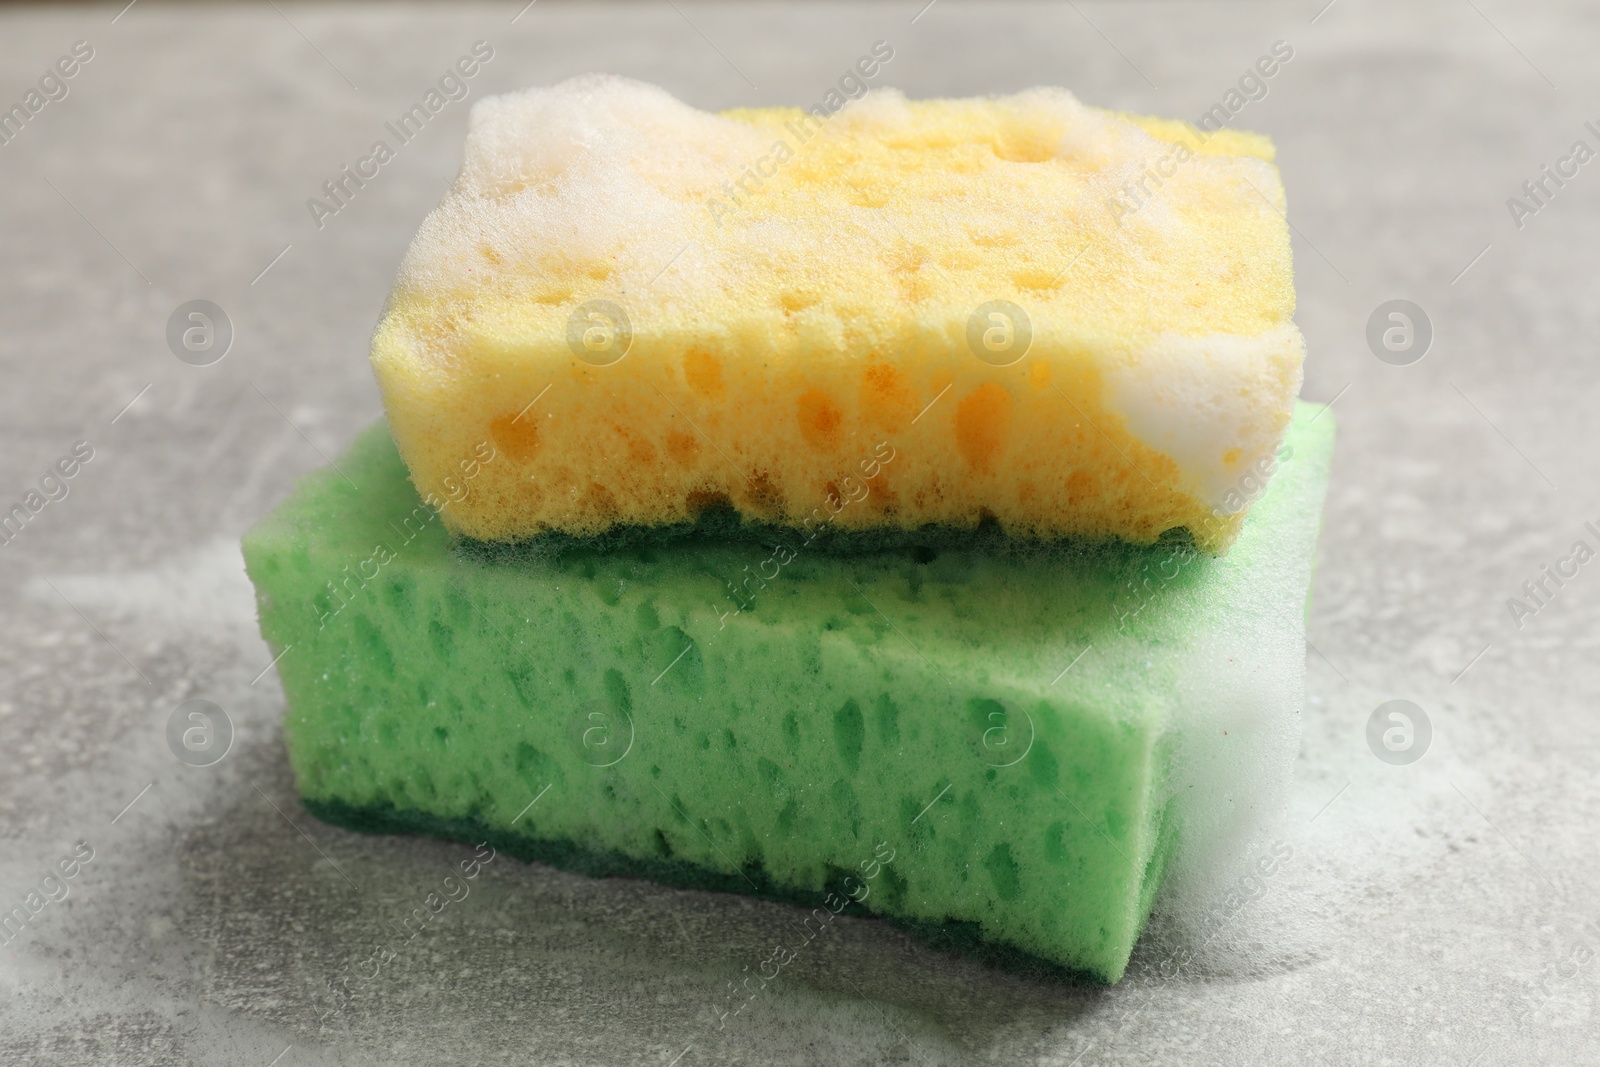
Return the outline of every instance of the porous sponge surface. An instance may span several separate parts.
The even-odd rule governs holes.
[[[450,530],[491,542],[691,523],[703,506],[724,503],[755,522],[801,527],[852,478],[870,480],[871,494],[836,520],[841,529],[970,529],[988,518],[1016,537],[1116,537],[1145,544],[1180,526],[1211,552],[1227,547],[1243,519],[1235,487],[1280,444],[1300,382],[1303,341],[1291,318],[1295,301],[1283,191],[1266,138],[1229,131],[1206,138],[1185,124],[1089,109],[1060,88],[987,99],[914,101],[881,89],[823,121],[795,108],[703,113],[646,84],[596,75],[476,103],[459,178],[411,244],[371,351],[391,429],[421,494],[444,501]],[[1004,300],[1026,313],[1031,341],[1010,366],[976,356],[968,328],[982,305]],[[594,321],[581,309],[596,299],[622,309],[632,335],[624,356],[603,366],[579,357],[569,326]],[[894,465],[867,470],[873,449],[886,440],[899,451]]]
[[[420,503],[384,425],[372,427],[334,469],[316,473],[245,538],[245,558],[288,701],[284,733],[299,788],[311,809],[357,825],[487,833],[531,855],[591,871],[663,877],[814,899],[854,871],[866,910],[918,926],[978,930],[986,941],[1112,982],[1121,975],[1168,863],[1203,854],[1284,779],[1297,742],[1303,679],[1303,616],[1333,423],[1301,417],[1279,470],[1228,556],[1123,545],[1046,552],[903,551],[841,557],[692,540],[627,551],[540,556],[456,548],[433,513]],[[869,880],[861,872],[889,851],[895,857]]]

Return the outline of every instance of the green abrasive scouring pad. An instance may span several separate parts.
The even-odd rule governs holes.
[[[1301,403],[1268,484],[1226,556],[1202,554],[1186,543],[926,548],[842,555],[786,544],[700,538],[622,549],[507,550],[454,541],[414,490],[385,425],[375,426],[245,537],[245,557],[288,702],[284,736],[300,793],[313,814],[356,829],[491,841],[508,853],[597,876],[619,875],[787,899],[823,915],[842,910],[879,915],[930,937],[1113,982],[1119,979],[1163,881],[1198,880],[1247,840],[1285,782],[1297,746],[1304,677],[1304,615],[1333,437],[1332,417]]]

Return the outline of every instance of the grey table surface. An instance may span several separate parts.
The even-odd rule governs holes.
[[[1495,0],[1173,3],[672,3],[409,6],[129,6],[0,10],[0,105],[17,102],[80,40],[94,55],[0,152],[0,503],[9,508],[81,440],[94,456],[0,554],[0,911],[20,905],[80,840],[94,855],[0,952],[0,1063],[57,1064],[867,1063],[1588,1064],[1600,1062],[1597,729],[1600,564],[1589,564],[1521,619],[1507,605],[1598,523],[1595,346],[1600,164],[1561,164],[1579,140],[1600,148],[1600,11],[1591,4]],[[472,97],[601,69],[653,80],[700,107],[810,102],[878,38],[897,49],[884,80],[914,95],[966,95],[1061,83],[1092,104],[1196,118],[1279,39],[1295,54],[1234,122],[1275,136],[1290,201],[1310,399],[1335,400],[1340,432],[1311,619],[1303,745],[1277,837],[1293,854],[1199,958],[1175,969],[1144,943],[1127,980],[1112,989],[1035,982],[941,954],[876,921],[849,920],[720,1033],[707,1008],[792,912],[775,904],[499,862],[336,1026],[317,1023],[327,985],[471,849],[439,842],[358,836],[317,823],[297,804],[278,726],[283,706],[236,546],[241,532],[380,412],[364,349],[400,253],[458,165],[467,105],[453,104],[320,230],[305,203],[479,38],[495,48]],[[165,341],[172,310],[197,297],[221,304],[235,329],[227,357],[203,368],[178,361]],[[216,702],[235,730],[227,757],[207,768],[179,763],[166,739],[173,708],[194,697]],[[1376,359],[1365,337],[1374,308],[1399,297],[1422,306],[1435,334],[1425,358],[1401,367]],[[1398,697],[1424,708],[1434,732],[1424,758],[1400,767],[1376,759],[1365,738],[1373,709]],[[1522,189],[1547,165],[1578,172],[1534,201]]]

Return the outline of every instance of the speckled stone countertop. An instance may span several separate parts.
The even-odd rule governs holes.
[[[8,509],[46,481],[51,494],[0,555],[0,912],[53,894],[0,949],[0,1062],[23,1064],[669,1064],[673,1063],[1500,1064],[1600,1062],[1600,858],[1596,858],[1600,569],[1573,545],[1599,546],[1595,423],[1600,114],[1600,10],[1576,1],[1104,3],[622,3],[417,6],[130,5],[0,9],[0,105],[39,103],[23,129],[0,145],[0,505]],[[1217,939],[1178,965],[1148,937],[1123,984],[1109,989],[1036,983],[938,953],[879,922],[848,919],[719,1032],[707,1008],[793,913],[781,905],[497,862],[337,1020],[317,1018],[327,985],[473,850],[439,842],[357,836],[317,823],[297,804],[278,726],[283,706],[236,548],[241,532],[380,412],[364,349],[407,239],[454,175],[468,104],[450,103],[319,230],[305,203],[480,38],[495,49],[471,97],[601,69],[649,79],[703,108],[811,101],[878,38],[897,50],[884,79],[914,95],[964,95],[1062,83],[1091,104],[1194,118],[1240,89],[1234,123],[1273,135],[1289,193],[1311,400],[1335,400],[1340,432],[1311,620],[1303,746],[1276,840],[1291,855],[1245,894]],[[175,708],[197,698],[216,703],[229,725],[225,755],[205,767],[179,761],[168,735]],[[213,301],[232,327],[225,358],[174,358],[167,322],[191,300]],[[1381,760],[1367,738],[1375,709],[1410,700],[1432,727],[1420,760]],[[1279,40],[1294,52],[1270,80],[1240,80]],[[1410,301],[1411,334],[1382,342],[1393,300]]]

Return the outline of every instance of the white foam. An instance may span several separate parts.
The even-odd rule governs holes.
[[[645,281],[640,272],[666,261],[660,250],[683,247],[706,212],[705,200],[747,161],[766,151],[770,138],[747,124],[699,111],[652,85],[613,76],[587,75],[555,85],[481,99],[472,108],[461,173],[442,205],[426,219],[401,266],[400,288],[445,294],[463,285],[494,285],[497,279],[523,279],[542,270],[577,269],[602,261],[615,270],[620,288]],[[491,245],[498,262],[486,262],[481,251]]]
[[[1129,432],[1150,447],[1173,457],[1190,481],[1186,488],[1218,510],[1228,510],[1226,496],[1238,488],[1242,475],[1276,448],[1284,428],[1272,417],[1289,409],[1300,390],[1305,342],[1292,322],[1254,337],[1216,336],[1195,338],[1164,334],[1131,351],[1128,360],[1115,366],[1107,375],[1107,405],[1124,416]],[[1238,457],[1230,465],[1223,458],[1236,449]]]
[[[147,639],[181,641],[200,635],[234,640],[253,649],[259,647],[254,609],[254,591],[246,575],[239,543],[231,538],[216,538],[162,560],[145,569],[97,573],[57,574],[48,579],[34,578],[24,588],[36,600],[58,602],[62,596],[80,610],[138,619]]]

